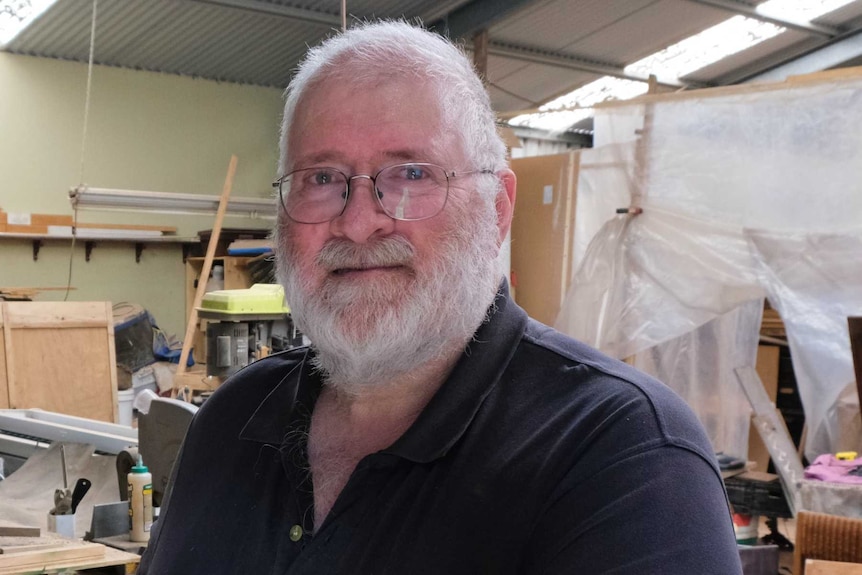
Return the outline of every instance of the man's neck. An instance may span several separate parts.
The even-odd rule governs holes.
[[[413,423],[445,381],[461,353],[459,348],[440,361],[417,367],[415,371],[386,382],[347,390],[325,385],[314,408],[308,445],[309,462],[313,479],[315,508],[314,518],[315,529],[319,528],[359,461],[366,456],[391,446]]]

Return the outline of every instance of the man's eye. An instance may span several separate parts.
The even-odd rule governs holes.
[[[315,172],[312,178],[312,182],[317,185],[325,185],[331,183],[333,180],[333,176],[331,172]]]
[[[420,180],[426,177],[426,173],[424,169],[420,167],[414,166],[409,166],[404,168],[404,178],[408,180]]]

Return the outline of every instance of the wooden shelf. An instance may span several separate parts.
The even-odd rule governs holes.
[[[146,244],[181,244],[183,248],[183,261],[185,262],[191,245],[199,243],[199,239],[195,237],[186,237],[165,235],[161,236],[145,235],[136,235],[132,233],[125,235],[101,235],[94,233],[85,233],[76,237],[76,241],[84,244],[86,261],[90,261],[93,249],[98,242],[134,244],[136,262],[140,263],[141,254]],[[68,242],[72,240],[72,235],[56,235],[0,232],[0,240],[26,240],[32,242],[33,250],[33,260],[38,261],[39,252],[44,242],[49,241],[53,242],[58,241]]]

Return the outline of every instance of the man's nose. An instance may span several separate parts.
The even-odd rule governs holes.
[[[331,230],[333,234],[350,240],[356,243],[363,243],[373,238],[387,235],[394,230],[394,220],[385,213],[375,195],[377,191],[371,176],[363,175],[357,175],[349,179],[349,193],[346,205],[342,213],[331,221]]]

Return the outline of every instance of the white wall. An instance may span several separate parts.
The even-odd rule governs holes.
[[[81,179],[82,139],[87,68],[82,64],[0,53],[0,207],[6,211],[71,215],[67,190],[80,183],[101,187],[220,195],[231,153],[240,158],[233,188],[233,196],[269,197],[277,163],[277,145],[281,108],[281,90],[235,85],[169,75],[98,66],[94,67],[88,128]],[[73,258],[72,300],[136,301],[151,311],[163,328],[182,337],[185,327],[184,277],[180,246],[149,244],[136,265],[133,245],[98,244],[89,263],[84,261],[84,245],[80,241]],[[54,287],[67,285],[70,242],[47,241],[34,263],[31,242],[3,239],[0,243],[0,287]],[[131,213],[78,211],[79,222],[137,223],[176,226],[180,236],[194,236],[197,231],[213,228],[213,217]],[[228,218],[225,227],[268,227],[265,221]],[[62,300],[63,292],[44,292],[38,300]]]

